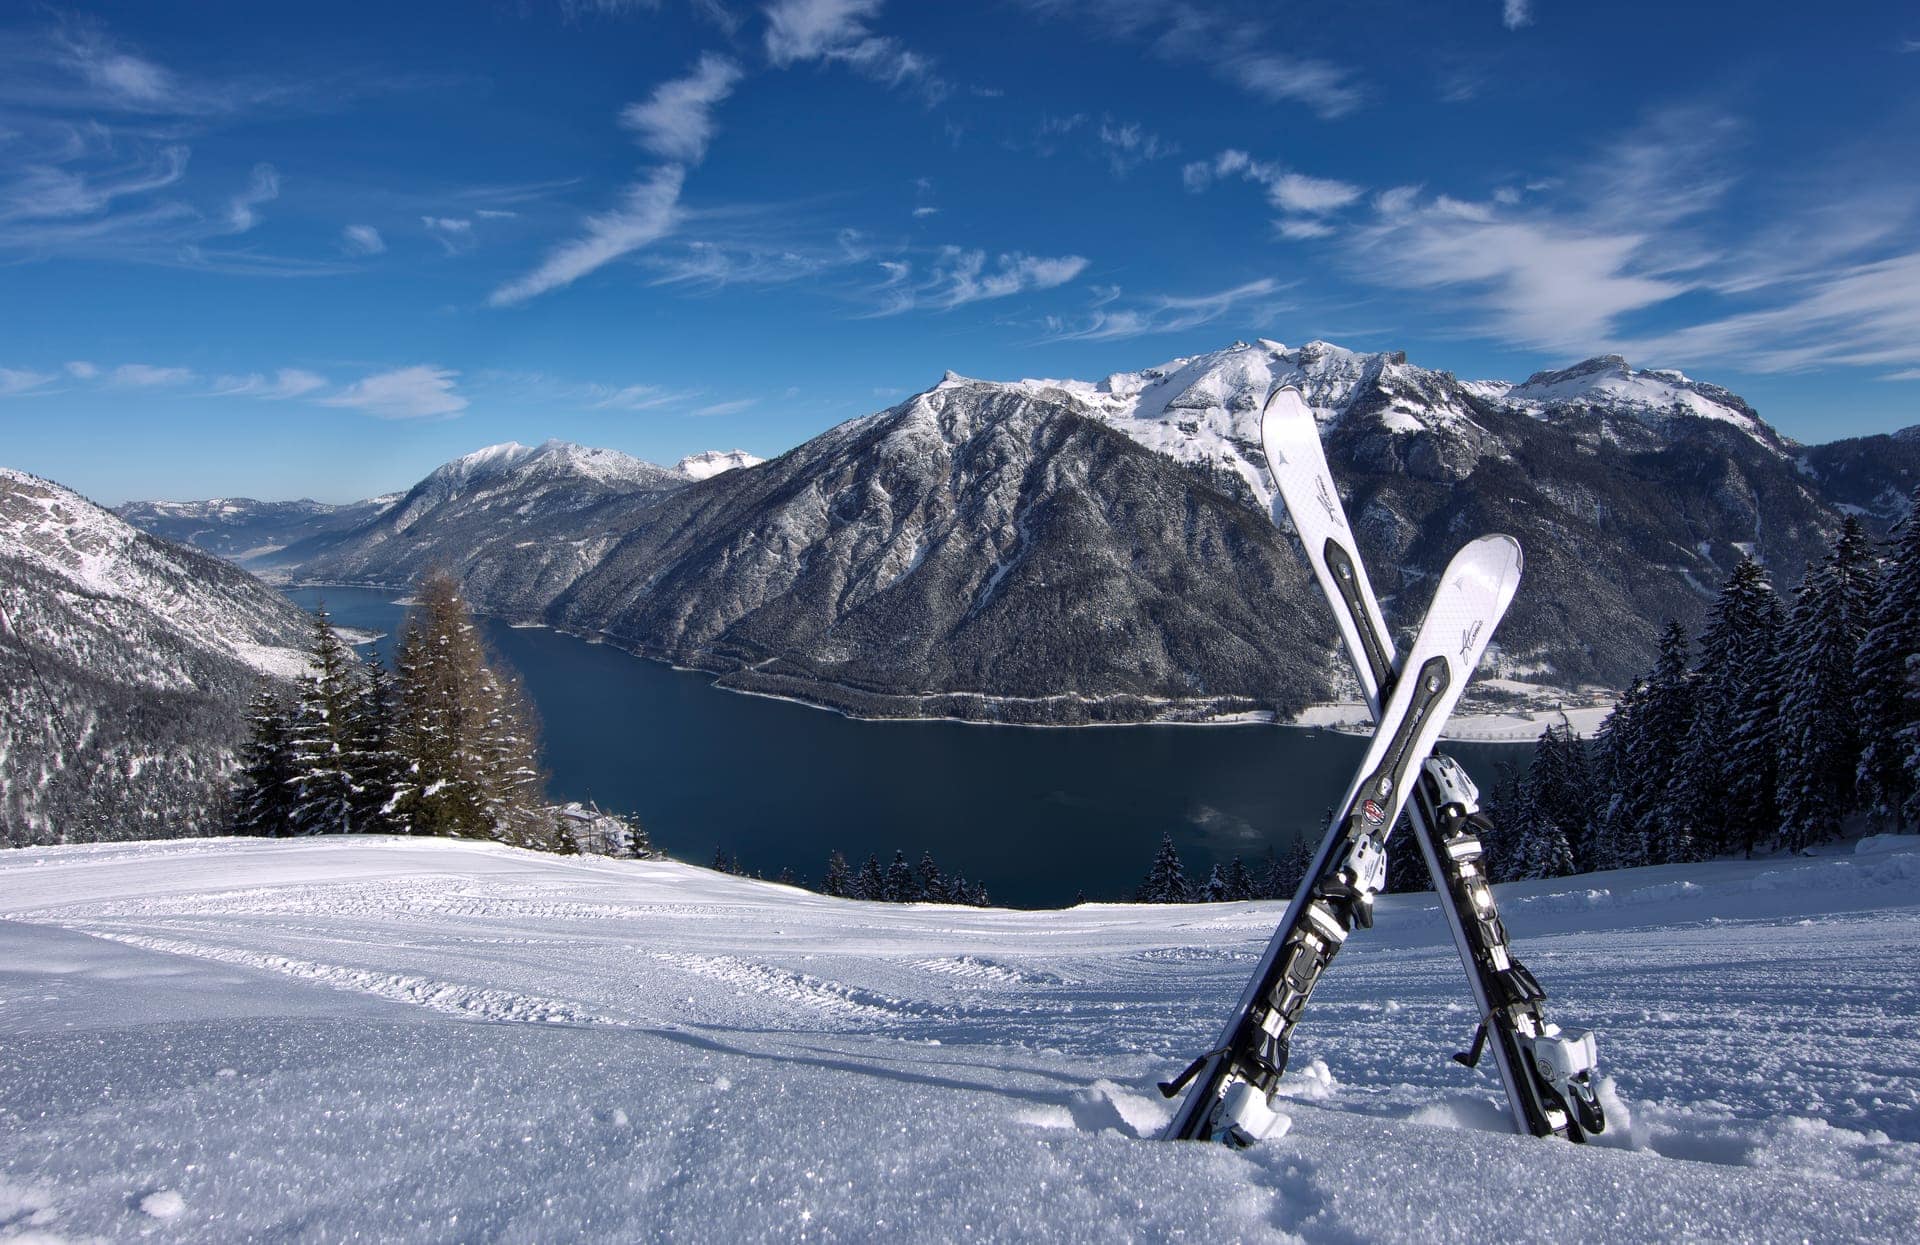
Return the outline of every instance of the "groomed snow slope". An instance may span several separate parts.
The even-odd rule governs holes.
[[[0,1237],[379,1240],[1897,1240],[1920,1218],[1920,841],[1898,839],[1856,856],[1646,870],[1502,888],[1521,952],[1554,994],[1555,1015],[1597,1027],[1618,1126],[1603,1149],[1504,1135],[1489,1076],[1449,1063],[1474,1021],[1432,905],[1394,896],[1323,981],[1297,1046],[1290,1135],[1246,1153],[1148,1140],[1168,1112],[1150,1086],[1207,1044],[1280,910],[1275,904],[1025,913],[853,904],[677,865],[562,859],[452,842],[369,839],[289,842],[224,840],[23,850],[0,855]]]

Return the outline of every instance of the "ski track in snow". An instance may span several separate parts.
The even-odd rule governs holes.
[[[1385,897],[1375,929],[1356,935],[1314,994],[1283,1089],[1293,1132],[1244,1154],[1149,1141],[1171,1112],[1152,1086],[1210,1043],[1283,905],[1089,906],[1050,914],[850,903],[674,864],[564,860],[478,844],[378,839],[97,845],[0,854],[0,1239],[84,1239],[160,1231],[179,1238],[966,1240],[1901,1239],[1920,1215],[1920,838],[1884,838],[1845,855],[1638,870],[1500,888],[1518,952],[1547,986],[1551,1018],[1597,1029],[1612,1129],[1589,1148],[1509,1136],[1491,1070],[1467,1071],[1445,1057],[1469,1043],[1475,1018],[1437,910],[1419,896]]]

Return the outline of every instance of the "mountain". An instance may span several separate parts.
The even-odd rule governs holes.
[[[305,499],[288,502],[260,501],[244,497],[181,502],[159,501],[132,501],[113,508],[115,514],[149,534],[195,547],[247,566],[269,566],[286,545],[359,527],[398,501],[400,493],[334,506]]]
[[[899,406],[836,427],[780,458],[690,480],[705,464],[671,470],[567,444],[494,446],[440,468],[394,505],[353,529],[304,540],[280,554],[303,580],[405,587],[428,565],[453,568],[478,607],[519,620],[551,623],[719,674],[725,683],[881,715],[942,715],[1042,722],[1201,716],[1256,707],[1280,712],[1353,691],[1289,539],[1266,518],[1273,496],[1259,449],[1259,410],[1274,384],[1297,384],[1314,408],[1375,581],[1403,633],[1416,621],[1431,580],[1461,541],[1484,531],[1510,531],[1526,545],[1529,570],[1475,697],[1479,705],[1623,686],[1648,664],[1662,620],[1699,621],[1719,580],[1750,551],[1790,590],[1846,513],[1863,513],[1883,531],[1920,475],[1920,438],[1902,435],[1805,448],[1778,434],[1738,395],[1675,371],[1643,371],[1609,355],[1514,382],[1462,379],[1410,363],[1403,352],[1358,352],[1317,340],[1295,348],[1263,339],[1100,380],[945,381]]]
[[[680,473],[694,480],[702,480],[729,470],[754,466],[766,460],[736,449],[731,451],[706,451],[681,459],[676,468]]]
[[[0,468],[0,688],[0,844],[203,834],[223,795],[235,748],[245,734],[243,707],[265,679],[291,680],[303,667],[310,621],[282,595],[227,561],[144,533],[67,489],[24,473]]]
[[[554,439],[534,448],[511,442],[482,449],[438,467],[393,504],[356,527],[311,538],[287,547],[281,558],[302,580],[408,586],[429,568],[446,568],[463,577],[474,599],[501,613],[534,614],[604,556],[631,524],[630,515],[660,494],[688,486],[687,476],[613,450],[587,448]]]
[[[626,538],[556,598],[545,614],[551,622],[721,674],[724,685],[803,697],[873,716],[943,716],[1037,722],[1127,720],[1277,707],[1290,712],[1330,693],[1328,639],[1312,617],[1305,571],[1285,540],[1259,512],[1096,418],[1067,393],[951,379],[898,407],[842,425],[763,467],[730,472],[652,502]]]

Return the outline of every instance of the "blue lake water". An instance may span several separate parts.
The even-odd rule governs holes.
[[[942,867],[984,882],[997,903],[1036,906],[1125,897],[1144,875],[1163,833],[1171,833],[1192,875],[1239,854],[1250,861],[1324,831],[1326,809],[1343,793],[1365,746],[1357,737],[1267,725],[1022,728],[939,722],[861,722],[803,705],[719,690],[709,678],[550,630],[515,628],[489,619],[483,626],[490,647],[519,673],[540,717],[551,795],[635,814],[660,848],[681,859],[706,864],[723,847],[749,869],[773,877],[784,867],[816,881],[835,848],[856,864],[868,855],[931,850]],[[291,594],[309,609],[322,596],[337,624],[386,633],[379,650],[388,654],[405,612],[392,593],[330,587]],[[1510,745],[1448,745],[1485,788],[1502,762],[1523,763],[1527,749]]]

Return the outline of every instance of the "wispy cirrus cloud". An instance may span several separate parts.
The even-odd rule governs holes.
[[[677,161],[658,166],[628,186],[616,207],[586,217],[581,235],[557,247],[532,271],[497,287],[488,298],[489,306],[507,307],[563,287],[612,262],[663,239],[675,231],[683,216],[680,201],[689,166],[704,156],[716,130],[712,112],[730,93],[742,74],[737,64],[726,58],[705,53],[686,76],[661,84],[645,101],[627,106],[621,114],[621,125],[634,132],[641,147],[656,155],[673,154]]]
[[[76,379],[87,380],[96,378],[99,374],[99,368],[91,362],[82,360],[76,360],[65,363],[64,368],[68,375]]]
[[[741,413],[757,404],[758,398],[744,398],[710,403],[692,410],[688,413],[697,417],[715,417]]]
[[[56,377],[52,374],[22,369],[0,368],[0,398],[16,396],[30,393],[43,388],[53,382]]]
[[[326,387],[327,381],[317,374],[299,369],[285,368],[279,370],[271,377],[258,373],[242,375],[223,375],[216,378],[209,392],[211,396],[232,397],[250,397],[271,400],[285,400],[306,396]]]
[[[912,91],[928,104],[938,103],[952,92],[951,84],[934,72],[934,62],[891,37],[874,35],[868,26],[883,8],[883,0],[776,0],[764,9],[767,26],[763,42],[769,62],[779,69],[807,61],[838,62],[883,85]]]
[[[1004,298],[1026,291],[1053,289],[1071,282],[1083,272],[1090,261],[1080,256],[1041,257],[1018,252],[1002,252],[990,262],[986,251],[948,245],[941,248],[923,276],[917,274],[913,262],[904,259],[880,261],[886,279],[871,291],[879,304],[872,316],[891,316],[919,308],[946,311],[969,303]]]
[[[1094,301],[1087,312],[1077,317],[1048,317],[1045,339],[1051,341],[1124,339],[1183,331],[1206,325],[1243,309],[1256,320],[1277,311],[1276,297],[1284,287],[1274,278],[1262,278],[1233,287],[1199,295],[1154,295],[1129,299],[1119,287],[1098,287]]]
[[[194,372],[186,367],[154,365],[131,363],[117,366],[107,376],[108,383],[116,387],[129,388],[144,388],[165,387],[186,384],[194,379]]]
[[[246,188],[230,200],[227,211],[227,224],[231,233],[244,233],[254,228],[259,219],[256,210],[260,205],[278,198],[280,191],[279,175],[272,165],[257,164],[252,171]]]
[[[1507,29],[1516,30],[1533,24],[1532,0],[1502,0],[1502,20]]]
[[[1351,69],[1293,50],[1299,39],[1274,32],[1266,7],[1258,4],[1197,5],[1190,0],[1023,0],[1024,6],[1042,18],[1078,20],[1106,38],[1144,45],[1166,60],[1203,67],[1214,76],[1268,102],[1301,104],[1325,120],[1351,114],[1365,102],[1365,94]]]
[[[455,416],[469,406],[469,400],[457,391],[458,372],[433,365],[417,365],[375,374],[354,382],[335,394],[319,399],[322,405],[357,409],[381,419],[404,420]]]
[[[716,130],[713,110],[730,95],[744,74],[738,63],[726,57],[707,52],[700,57],[690,75],[661,84],[647,100],[627,105],[619,116],[622,125],[636,134],[641,147],[659,158],[697,164],[704,156]]]
[[[1124,176],[1141,165],[1176,155],[1180,149],[1179,144],[1146,130],[1138,123],[1118,123],[1107,118],[1098,128],[1097,136],[1110,168],[1116,177]]]
[[[369,256],[385,253],[387,246],[379,230],[372,225],[356,224],[343,227],[340,246],[349,254],[359,256]]]
[[[446,254],[453,255],[469,249],[473,243],[473,223],[472,219],[429,215],[420,217],[422,226],[442,247]]]
[[[496,307],[510,306],[565,286],[611,262],[671,234],[679,218],[679,199],[686,173],[681,165],[665,165],[628,187],[619,206],[586,218],[582,235],[554,249],[540,265],[523,276],[497,287],[489,297],[489,304]]]
[[[1191,162],[1182,168],[1182,178],[1189,192],[1202,193],[1217,180],[1231,178],[1257,183],[1264,188],[1269,203],[1282,214],[1274,224],[1283,237],[1296,240],[1325,237],[1336,231],[1326,218],[1360,200],[1364,192],[1361,187],[1342,181],[1299,173],[1275,163],[1259,160],[1240,149],[1225,149],[1209,161]]]

